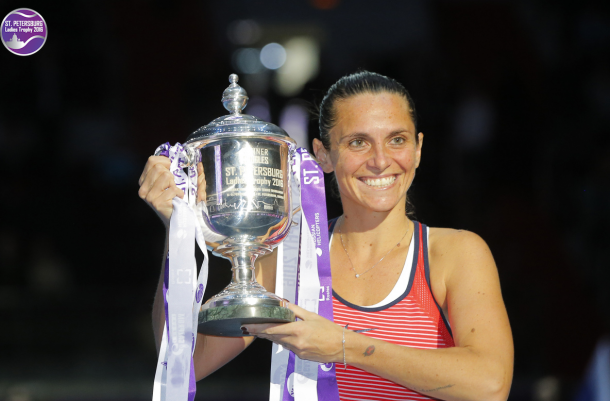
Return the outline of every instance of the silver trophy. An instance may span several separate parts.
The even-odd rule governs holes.
[[[200,160],[199,173],[204,175],[199,180],[196,213],[207,242],[214,242],[213,251],[232,261],[232,282],[221,292],[202,305],[199,314],[198,333],[221,336],[243,336],[240,325],[252,323],[287,323],[295,320],[295,314],[287,308],[285,300],[268,291],[255,280],[254,263],[257,257],[271,252],[288,234],[292,220],[290,172],[296,144],[282,128],[252,116],[241,113],[248,100],[246,91],[237,84],[238,76],[232,73],[229,78],[231,85],[223,92],[222,103],[231,114],[218,118],[190,135],[184,147],[192,163]]]

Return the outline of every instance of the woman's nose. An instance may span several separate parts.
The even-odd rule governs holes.
[[[381,144],[377,144],[372,150],[372,154],[369,163],[370,167],[372,167],[381,171],[385,170],[391,163],[391,159],[386,152],[386,149]]]

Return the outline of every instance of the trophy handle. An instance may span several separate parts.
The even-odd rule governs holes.
[[[185,155],[185,159],[184,167],[189,167],[196,164],[200,161],[200,154],[197,148],[192,147],[187,144],[184,145]],[[154,152],[154,156],[162,156],[169,157],[169,150],[168,152],[170,146],[169,142],[165,144],[158,147]]]
[[[195,165],[200,161],[200,154],[199,149],[192,147],[187,144],[184,148],[185,148],[186,156],[186,161],[185,166],[188,167]]]

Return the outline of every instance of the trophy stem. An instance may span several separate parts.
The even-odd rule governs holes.
[[[267,253],[271,250],[264,248],[252,249],[251,247],[245,246],[241,248],[234,247],[231,249],[225,248],[223,255],[232,261],[232,282],[220,293],[213,297],[200,307],[198,332],[218,336],[240,337],[244,335],[240,328],[243,324],[260,323],[286,323],[293,322],[296,318],[293,312],[286,307],[286,301],[275,294],[269,292],[256,281],[254,263],[259,255]]]
[[[231,284],[235,285],[246,284],[256,284],[255,271],[254,263],[258,255],[255,253],[241,252],[230,256],[232,264],[232,277]]]

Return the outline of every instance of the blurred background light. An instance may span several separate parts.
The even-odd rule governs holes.
[[[238,72],[248,74],[253,74],[259,72],[262,68],[260,60],[260,50],[253,48],[242,48],[237,50],[233,53],[232,60],[233,66]]]
[[[260,96],[252,96],[249,100],[245,112],[248,114],[256,117],[264,121],[270,121],[271,119],[269,105],[268,101],[264,98]]]
[[[319,44],[311,37],[302,36],[293,38],[289,40],[285,43],[286,57],[286,61],[283,66],[278,69],[278,73],[275,78],[276,90],[281,94],[285,96],[296,96],[302,91],[306,83],[311,79],[317,76],[319,68]]]
[[[466,151],[478,151],[484,149],[492,141],[494,133],[496,112],[490,99],[483,94],[475,93],[465,95],[457,103],[453,120],[454,127],[453,130],[455,145],[459,148]]]
[[[311,3],[313,7],[318,9],[325,10],[329,10],[335,8],[336,8],[340,1],[338,0],[310,0]]]
[[[262,30],[259,24],[253,20],[237,20],[229,24],[227,28],[227,36],[232,43],[238,45],[250,45],[256,42],[261,38]]]
[[[532,397],[533,401],[560,401],[561,393],[561,383],[556,377],[552,376],[547,376],[538,380],[534,385]]]
[[[269,43],[263,47],[260,53],[260,60],[263,65],[267,68],[273,70],[280,68],[285,63],[287,55],[284,47],[277,43]]]
[[[309,114],[305,105],[300,101],[291,101],[281,112],[279,122],[280,127],[286,131],[297,143],[297,147],[303,147],[311,151],[309,144],[308,130]]]

